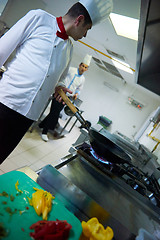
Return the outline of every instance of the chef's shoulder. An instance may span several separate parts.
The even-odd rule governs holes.
[[[35,10],[30,10],[27,14],[30,18],[30,16],[34,16],[41,19],[49,18],[54,19],[52,18],[56,19],[57,18],[44,10],[40,9],[33,9]]]
[[[71,74],[75,73],[73,74],[77,73],[77,68],[75,67],[70,66],[69,69],[69,73]]]

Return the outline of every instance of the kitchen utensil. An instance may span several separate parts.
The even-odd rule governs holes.
[[[78,109],[79,108],[76,108],[70,100],[63,91],[61,88],[58,92],[60,96],[61,96],[63,100],[67,105],[76,117],[84,127],[88,130],[89,130],[89,127],[87,123],[80,113]]]
[[[106,160],[106,161],[119,163],[124,162],[130,162],[131,159],[128,154],[127,154],[117,145],[116,145],[111,136],[112,135],[108,133],[108,137],[104,136],[95,130],[90,128],[85,120],[78,111],[78,110],[71,102],[61,88],[59,91],[59,95],[61,96],[63,100],[71,110],[84,127],[88,130],[90,141],[90,143],[92,147],[98,156],[98,158],[101,158]]]
[[[118,163],[125,162],[130,162],[131,159],[130,159],[129,155],[125,153],[123,149],[122,149],[117,145],[112,141],[114,140],[109,139],[109,134],[108,137],[107,137],[101,134],[93,129],[90,129],[89,132],[90,143],[92,147],[98,156],[99,157],[106,160],[110,162],[116,162],[114,163],[120,162]]]
[[[4,191],[9,194],[9,197],[0,196],[0,223],[3,223],[5,228],[7,229],[9,233],[7,237],[4,238],[7,240],[15,239],[20,240],[26,240],[31,239],[29,235],[31,231],[29,228],[32,224],[38,222],[36,221],[42,220],[42,217],[37,215],[33,207],[29,205],[29,202],[27,197],[31,198],[34,191],[33,187],[40,189],[43,189],[39,185],[26,175],[25,173],[17,171],[13,171],[7,173],[0,176],[0,194]],[[70,231],[69,240],[76,240],[80,237],[82,230],[80,221],[70,212],[66,209],[62,203],[57,199],[55,194],[55,198],[53,201],[52,209],[48,216],[48,220],[54,220],[58,219],[61,220],[65,220],[72,225],[72,229]],[[19,185],[18,189],[24,192],[19,194],[15,188],[15,183],[19,180]],[[15,200],[11,201],[10,196],[12,194]],[[10,208],[13,213],[14,214],[10,214],[10,211],[5,210]]]
[[[66,114],[66,115],[70,116],[74,116],[74,114],[71,109],[67,106],[65,106],[64,111]],[[80,110],[76,107],[78,111]]]
[[[71,117],[72,116],[74,116],[74,114],[68,106],[66,105],[64,108],[64,110],[65,114]],[[72,96],[70,97],[69,98],[74,105],[75,105],[75,101],[73,97]],[[80,110],[76,107],[78,111]]]

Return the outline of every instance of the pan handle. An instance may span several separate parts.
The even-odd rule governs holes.
[[[89,131],[89,127],[86,121],[81,115],[78,110],[73,104],[63,91],[61,88],[58,92],[60,96],[61,96],[63,100],[71,110],[74,114],[76,117],[85,128]]]
[[[70,100],[63,91],[61,88],[58,92],[60,96],[61,96],[63,100],[71,110],[74,114],[78,111],[76,107],[74,106]]]

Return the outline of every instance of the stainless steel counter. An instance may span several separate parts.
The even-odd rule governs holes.
[[[91,164],[87,162],[81,157],[81,159],[77,157],[74,161],[70,162],[67,166],[60,168],[59,171],[65,176],[73,183],[85,192],[116,219],[117,219],[131,232],[136,235],[139,229],[140,228],[144,228],[150,232],[150,234],[154,232],[156,225],[158,228],[160,221],[160,209],[155,206],[147,199],[128,186],[124,186],[124,182],[117,178],[116,177],[113,179],[106,175],[101,172]]]
[[[69,210],[73,212],[81,221],[86,220],[94,216],[97,216],[99,220],[103,225],[112,227],[115,234],[115,239],[124,240],[135,239],[135,236],[138,235],[138,231],[141,227],[152,233],[157,229],[159,229],[160,219],[160,209],[152,204],[149,200],[135,191],[129,186],[125,186],[121,179],[114,177],[114,179],[98,170],[97,168],[83,158],[77,155],[71,158],[65,159],[66,163],[62,163],[55,168],[49,165],[40,172],[37,182],[45,189],[52,192],[58,196]]]
[[[113,229],[114,233],[114,240],[131,240],[135,239],[135,235],[128,230],[119,220],[115,218],[110,214],[109,210],[104,208],[99,204],[91,197],[83,191],[57,170],[49,164],[39,173],[39,177],[37,179],[37,183],[42,187],[56,196],[65,206],[70,211],[81,221],[83,220],[86,221],[93,217],[97,217],[100,222],[106,227],[109,226]],[[63,166],[61,170],[67,168],[69,166]]]

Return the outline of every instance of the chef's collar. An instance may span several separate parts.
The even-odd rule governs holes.
[[[61,32],[57,31],[56,35],[64,40],[67,40],[68,39],[68,35],[66,33],[62,19],[62,17],[58,17],[56,18],[58,26]]]

